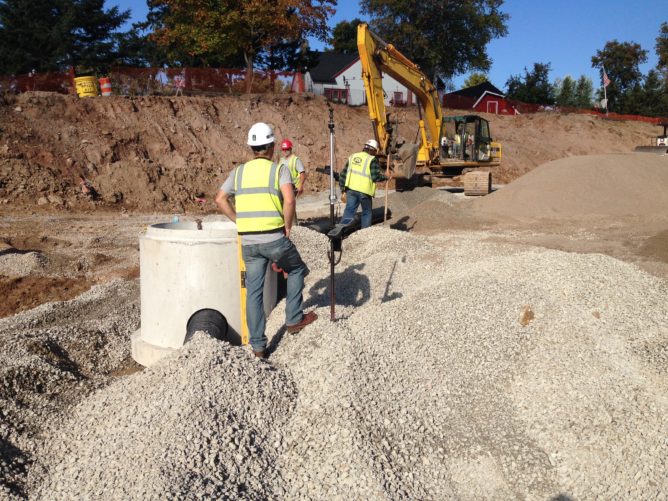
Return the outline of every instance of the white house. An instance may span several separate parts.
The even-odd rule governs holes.
[[[345,54],[324,52],[318,54],[318,63],[307,71],[305,75],[305,91],[319,95],[323,95],[330,100],[354,105],[361,105],[366,104],[366,96],[361,76],[362,72],[360,59],[358,54]],[[407,88],[389,76],[383,74],[383,87],[386,105],[395,104],[399,106],[414,104],[415,99]]]

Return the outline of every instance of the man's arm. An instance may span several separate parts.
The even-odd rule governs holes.
[[[341,191],[344,192],[345,188],[345,183],[347,175],[348,164],[347,160],[344,166],[344,167],[339,176],[339,183]]]
[[[299,173],[300,181],[299,183],[298,194],[302,194],[304,190],[304,188],[306,177],[306,173],[307,172],[303,171]]]
[[[373,182],[379,182],[387,180],[389,176],[387,177],[381,173],[380,166],[378,159],[374,158],[371,162],[370,167],[370,175]]]
[[[291,229],[294,221],[296,204],[295,199],[293,184],[291,183],[280,184],[280,189],[283,196],[283,211],[286,237],[289,238]]]
[[[223,213],[224,215],[228,217],[231,221],[236,222],[236,213],[235,209],[229,200],[230,195],[221,189],[218,192],[215,198],[215,202],[218,207]]]

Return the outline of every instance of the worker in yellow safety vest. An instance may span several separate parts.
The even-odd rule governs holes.
[[[250,128],[247,143],[253,152],[253,159],[235,168],[220,188],[215,199],[217,206],[230,220],[235,221],[241,240],[242,256],[246,267],[245,282],[247,294],[246,307],[246,318],[250,336],[250,343],[256,357],[264,359],[267,355],[267,338],[265,334],[266,322],[263,297],[264,283],[268,267],[273,263],[287,274],[286,313],[287,332],[295,333],[318,318],[314,312],[303,314],[303,300],[304,278],[309,272],[295,245],[289,239],[295,215],[295,197],[291,173],[286,165],[279,166],[271,160],[274,153],[274,133],[272,127],[259,121]],[[234,206],[229,200],[234,197]]]
[[[366,228],[370,226],[372,221],[372,200],[375,194],[377,182],[391,179],[391,174],[388,169],[384,176],[381,172],[379,163],[376,156],[379,146],[376,140],[371,139],[365,143],[363,151],[351,155],[345,165],[339,177],[341,192],[346,194],[346,206],[340,224],[346,225],[351,223],[360,204],[362,209],[361,228]]]
[[[306,177],[305,168],[302,161],[297,155],[293,153],[293,143],[288,139],[286,139],[281,142],[281,147],[282,157],[278,165],[286,164],[290,171],[297,196],[303,193]]]

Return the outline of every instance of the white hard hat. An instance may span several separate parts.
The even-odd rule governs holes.
[[[379,149],[379,146],[377,141],[373,139],[369,139],[365,144],[365,145],[374,149],[377,150]]]
[[[262,146],[274,143],[274,132],[271,126],[267,124],[262,122],[258,122],[253,125],[250,129],[248,133],[248,139],[247,144],[250,146]]]

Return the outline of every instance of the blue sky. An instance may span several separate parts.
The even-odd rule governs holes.
[[[523,75],[525,67],[531,70],[534,62],[551,63],[550,81],[569,75],[575,78],[584,75],[592,79],[596,87],[599,81],[598,72],[591,68],[591,57],[609,41],[614,40],[639,43],[648,53],[648,63],[640,66],[644,74],[656,65],[657,59],[654,47],[661,23],[668,21],[668,0],[554,0],[547,2],[540,0],[506,0],[501,10],[510,15],[508,26],[509,33],[506,37],[492,41],[488,47],[488,53],[493,62],[489,76],[492,83],[503,90],[510,75]],[[359,10],[359,1],[339,0],[336,15],[329,20],[332,27],[342,20],[351,20],[356,17],[368,20]],[[117,5],[122,9],[131,9],[133,21],[145,20],[147,9],[145,0],[106,0],[106,7]],[[465,75],[455,78],[455,84],[459,89],[465,79]],[[311,42],[312,49],[321,49],[324,45],[316,40]]]

